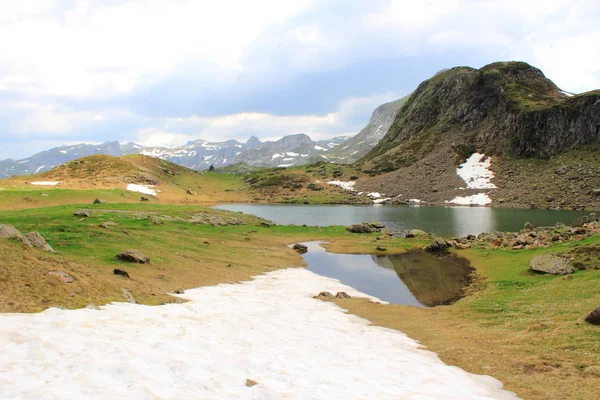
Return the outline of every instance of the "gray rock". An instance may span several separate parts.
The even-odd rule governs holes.
[[[377,251],[387,251],[387,248],[385,246],[379,245],[376,248]]]
[[[62,282],[66,283],[70,283],[74,281],[75,280],[74,277],[63,271],[51,271],[47,274],[50,275],[58,277]]]
[[[0,224],[0,238],[10,238],[15,237],[19,238],[23,236],[22,233],[11,225],[4,224]]]
[[[569,259],[549,254],[541,254],[533,257],[530,261],[530,269],[536,272],[546,273],[554,275],[561,274],[559,275],[569,274],[573,272],[573,267]]]
[[[46,251],[51,252],[55,252],[54,250],[38,232],[31,232],[24,235],[24,242],[32,247],[39,248]]]
[[[308,248],[306,245],[300,244],[296,244],[291,248],[297,252],[301,254],[304,254],[308,252]]]
[[[379,222],[375,221],[371,221],[367,224],[369,225],[376,229],[381,229],[385,228],[385,225]]]
[[[584,318],[585,322],[586,322],[593,325],[600,325],[600,307],[599,307],[595,309]]]
[[[110,229],[108,228],[118,225],[115,222],[111,221],[106,221],[99,225],[101,227],[105,229]]]
[[[127,250],[116,255],[116,259],[123,261],[143,264],[150,263],[150,258],[141,252],[137,250]]]
[[[587,216],[583,216],[581,217],[576,219],[571,225],[572,228],[578,228],[583,227],[583,225],[588,223],[589,221],[589,217]]]
[[[108,203],[104,200],[97,198],[93,201],[93,204],[105,204]]]
[[[134,298],[129,290],[125,288],[121,288],[121,290],[125,298],[128,303],[137,304],[136,300]]]
[[[86,210],[77,210],[73,215],[77,217],[90,217],[90,212]]]
[[[372,226],[365,224],[354,224],[347,227],[346,228],[347,231],[353,233],[360,233],[367,234],[372,233],[376,231]]]
[[[435,237],[431,243],[429,245],[425,247],[425,251],[434,253],[437,252],[444,252],[448,250],[451,246],[451,244],[443,238],[439,237]]]

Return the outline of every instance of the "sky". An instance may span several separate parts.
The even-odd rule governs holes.
[[[177,146],[196,139],[219,141],[230,139],[246,140],[253,134],[264,140],[302,132],[316,139],[357,134],[377,106],[411,93],[420,83],[442,69],[457,66],[481,67],[494,61],[521,60],[538,67],[562,89],[578,93],[600,88],[600,3],[596,0],[418,0],[293,0],[213,1],[191,0],[0,0],[0,158],[22,158],[51,147],[81,143],[98,143],[115,140],[157,146]]]

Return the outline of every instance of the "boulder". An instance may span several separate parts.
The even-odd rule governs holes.
[[[98,198],[96,198],[93,202],[93,204],[103,204],[107,203],[106,201]]]
[[[530,269],[536,272],[545,273],[555,275],[561,274],[560,275],[568,274],[573,272],[573,267],[569,259],[562,257],[557,256],[550,254],[541,254],[533,257],[530,261]]]
[[[141,196],[140,199],[140,201],[144,202],[149,201],[149,198],[144,196]]]
[[[39,248],[46,251],[51,252],[55,252],[54,250],[38,232],[31,232],[24,235],[24,242],[32,247]]]
[[[385,228],[385,225],[377,221],[371,221],[367,224],[376,229],[381,229]]]
[[[127,250],[116,255],[116,259],[123,261],[143,264],[150,263],[150,259],[146,255],[141,252],[137,250]]]
[[[600,325],[600,307],[599,307],[595,309],[584,318],[584,321],[590,324],[595,325]]]
[[[172,292],[175,294],[183,294],[186,292],[182,289],[178,288],[179,289],[176,289]]]
[[[337,292],[335,298],[342,299],[349,299],[352,297],[349,295],[345,292]]]
[[[67,273],[63,271],[51,271],[47,273],[50,275],[58,277],[62,282],[66,283],[70,283],[74,281],[74,278],[70,275]]]
[[[451,244],[444,239],[439,237],[435,237],[431,243],[427,246],[425,247],[425,251],[434,253],[437,252],[444,252],[448,250],[451,246]]]
[[[347,227],[346,228],[347,231],[353,233],[362,233],[367,234],[375,232],[375,230],[372,226],[365,224],[354,224]]]
[[[76,210],[78,211],[74,212],[73,216],[80,217],[89,217],[91,215],[89,211],[85,210]]]
[[[12,226],[13,225],[0,224],[0,238],[10,238],[15,237],[19,238],[23,236],[21,232]]]
[[[379,245],[376,248],[377,251],[387,251],[387,248],[385,246]]]
[[[524,225],[524,229],[530,231],[534,230],[535,228],[535,226],[530,222],[526,222]]]
[[[426,232],[422,230],[416,229],[412,229],[408,232],[413,236],[411,237],[425,237],[430,235]]]
[[[305,245],[301,244],[296,244],[291,248],[297,252],[301,254],[303,254],[307,253],[308,249],[309,248]]]
[[[194,195],[195,197],[196,193],[197,192],[192,191],[194,190],[188,189],[187,188],[186,193],[190,195]]]
[[[99,225],[101,227],[105,229],[109,229],[110,227],[118,225],[114,222],[110,221],[106,221]]]
[[[131,279],[127,271],[126,271],[119,269],[114,269],[113,272],[113,274],[118,275],[125,277],[129,279]]]
[[[583,216],[581,217],[576,219],[571,225],[572,228],[578,228],[582,227],[587,223],[589,222],[589,217],[587,216]]]

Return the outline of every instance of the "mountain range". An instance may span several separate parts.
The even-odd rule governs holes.
[[[117,156],[132,154],[148,155],[170,161],[197,171],[208,169],[212,166],[218,168],[240,163],[256,167],[289,167],[319,161],[331,161],[339,163],[352,163],[367,153],[388,130],[397,112],[406,98],[394,102],[385,104],[376,109],[366,127],[356,136],[340,136],[329,139],[314,141],[306,134],[297,134],[285,136],[278,140],[261,142],[259,138],[252,136],[245,143],[234,140],[219,142],[211,142],[203,140],[192,141],[183,146],[169,147],[144,146],[131,142],[122,145],[117,141],[100,144],[83,144],[57,147],[33,155],[27,158],[18,160],[9,159],[0,161],[0,179],[16,175],[24,175],[44,172],[78,158],[98,154]]]

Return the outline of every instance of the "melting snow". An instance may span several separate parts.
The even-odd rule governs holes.
[[[419,199],[409,199],[408,201],[412,203],[420,204],[423,201]]]
[[[34,173],[37,173],[41,171],[45,166],[46,165],[41,165],[43,166],[38,167]]]
[[[285,155],[291,157],[296,157],[300,155],[299,153],[291,152],[286,152]]]
[[[445,364],[433,353],[422,349],[420,344],[398,331],[370,325],[368,321],[346,313],[335,304],[311,298],[321,291],[344,291],[353,296],[362,296],[359,292],[332,279],[299,268],[275,271],[242,284],[213,286],[189,290],[179,297],[191,300],[187,303],[151,307],[125,303],[114,303],[97,310],[88,309],[70,310],[50,309],[38,314],[0,314],[0,339],[2,343],[2,356],[0,360],[0,398],[41,399],[59,398],[116,399],[182,398],[197,399],[314,399],[318,398],[347,399],[517,399],[513,393],[503,390],[500,382],[489,376],[475,375]],[[255,387],[245,387],[246,378],[259,382]]]
[[[278,167],[289,167],[294,165],[294,163],[291,163],[287,164],[279,164]]]
[[[463,197],[457,197],[450,201],[448,201],[445,203],[460,205],[489,205],[492,201],[488,195],[484,193],[480,193],[474,195]]]
[[[381,199],[376,199],[372,201],[374,205],[375,204],[381,204],[387,202],[389,200],[391,200],[391,198],[379,198]]]
[[[572,93],[561,90],[560,92],[565,95],[569,97],[573,97],[575,95]]]
[[[146,185],[132,184],[128,184],[127,186],[127,190],[130,191],[156,196],[157,194],[156,190],[155,190],[153,185]]]
[[[484,154],[474,153],[457,169],[457,174],[464,180],[467,185],[467,188],[474,189],[491,189],[497,187],[492,183],[490,181],[494,176],[493,172],[489,170],[491,163],[491,156],[484,160],[485,156]]]
[[[63,154],[67,154],[67,150],[59,150],[59,152]]]
[[[366,196],[372,199],[374,199],[382,197],[382,194],[381,194],[377,192],[371,192],[373,193],[368,193]]]
[[[55,181],[37,181],[35,182],[31,182],[32,185],[51,186],[55,186],[59,184],[61,182]]]
[[[325,149],[325,148],[318,145],[315,145],[314,148],[316,150],[321,151],[325,151],[328,149]]]
[[[276,153],[272,155],[272,159],[273,161],[276,157],[277,158],[283,157],[283,154]]]
[[[343,182],[345,181],[328,181],[330,182],[326,182],[330,185],[340,186],[342,189],[347,190],[353,191],[355,190],[354,187],[356,183],[355,181]]]

